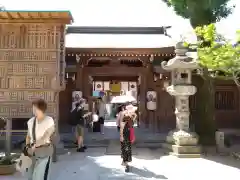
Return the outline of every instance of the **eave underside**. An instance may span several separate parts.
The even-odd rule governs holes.
[[[176,48],[172,47],[167,47],[163,48],[66,48],[66,56],[77,56],[75,55],[82,57],[107,57],[111,56],[122,57],[144,56],[150,56],[148,55],[167,57],[173,57],[175,56],[174,49]]]
[[[70,23],[74,20],[73,19],[70,12],[68,11],[0,11],[0,23],[57,23],[72,24]]]

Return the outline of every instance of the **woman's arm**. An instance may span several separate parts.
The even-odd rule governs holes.
[[[123,131],[125,124],[124,122],[120,122],[120,137],[123,138]]]
[[[137,116],[137,114],[135,112],[133,115],[133,123],[135,123]]]
[[[125,124],[125,122],[123,122],[123,115],[121,112],[120,115],[118,116],[120,116],[119,120],[120,132],[120,139],[123,139],[123,131]]]
[[[121,113],[118,113],[117,116],[117,121],[116,119],[117,126],[120,126]]]

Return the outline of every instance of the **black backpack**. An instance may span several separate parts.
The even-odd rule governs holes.
[[[76,108],[72,111],[71,111],[69,120],[69,124],[73,126],[75,126],[79,123],[78,114],[78,109]]]
[[[78,124],[84,126],[84,116],[83,118],[84,114],[84,108],[80,108],[79,110],[78,108],[77,114]]]

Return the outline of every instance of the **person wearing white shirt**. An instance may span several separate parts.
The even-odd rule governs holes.
[[[52,158],[52,154],[53,150],[52,145],[52,137],[54,133],[55,129],[55,125],[54,121],[52,117],[46,115],[45,113],[47,109],[47,104],[44,100],[40,99],[41,100],[37,100],[32,103],[33,107],[33,111],[34,117],[33,117],[29,120],[27,124],[28,126],[28,133],[26,139],[26,147],[28,147],[31,151],[32,152],[31,156],[29,156],[32,160],[32,164],[30,168],[29,168],[27,172],[28,176],[28,180],[48,180],[49,176],[49,172],[51,164]]]
[[[104,125],[105,117],[106,109],[106,105],[103,101],[101,97],[99,97],[98,100],[99,100],[98,105],[98,113],[100,126],[100,130],[101,134],[104,134]]]

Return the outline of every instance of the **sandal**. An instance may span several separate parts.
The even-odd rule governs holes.
[[[128,164],[125,169],[125,173],[126,171],[127,173],[130,172],[130,166]]]

